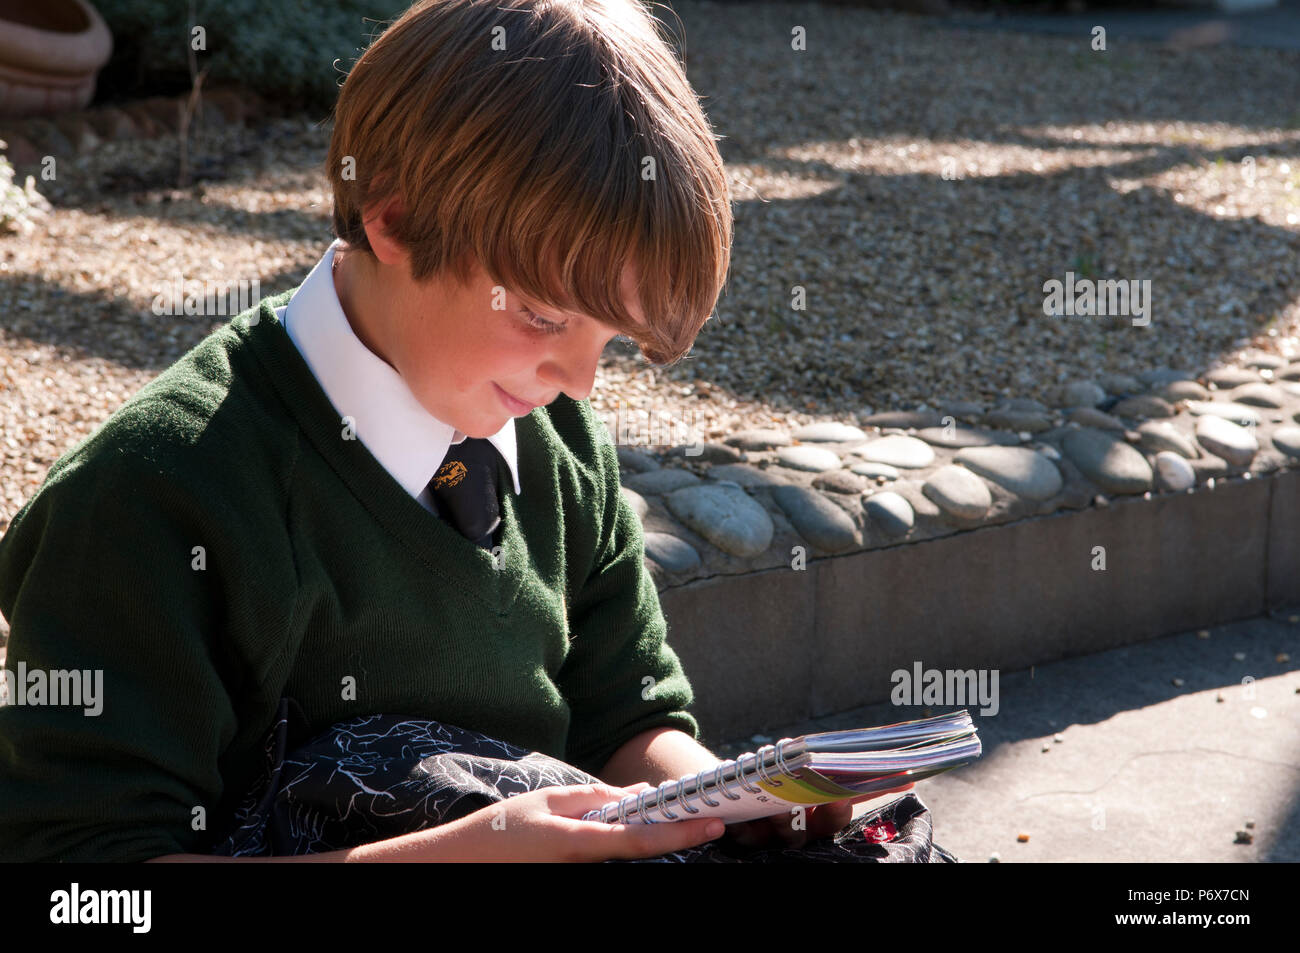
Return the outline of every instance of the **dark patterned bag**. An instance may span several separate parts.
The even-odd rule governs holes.
[[[301,746],[289,751],[291,703],[285,698],[266,740],[266,767],[263,777],[245,799],[212,854],[224,856],[286,856],[342,850],[451,822],[505,798],[548,786],[599,783],[598,779],[558,759],[520,748],[476,732],[430,720],[378,714],[338,723]],[[909,793],[859,818],[833,836],[814,840],[799,848],[746,849],[726,842],[713,842],[662,856],[626,862],[692,863],[697,862],[957,862],[951,854],[934,844],[929,811],[915,794]]]

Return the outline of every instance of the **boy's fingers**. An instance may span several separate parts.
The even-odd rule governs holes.
[[[574,785],[552,788],[549,793],[548,808],[556,815],[574,818],[579,818],[588,811],[598,809],[609,803],[619,801],[630,793],[634,794],[652,786],[640,781],[635,787],[623,788],[605,784]]]
[[[853,804],[845,800],[819,806],[810,813],[807,825],[807,835],[812,838],[826,836],[836,833],[852,821],[853,813]]]
[[[721,836],[725,827],[719,818],[650,824],[609,825],[608,837],[616,854],[611,855],[627,858],[650,857],[682,850],[702,844]]]
[[[716,835],[710,831],[710,826],[716,824],[721,828],[723,823],[719,818],[649,824],[629,824],[589,822],[569,819],[563,829],[566,837],[572,838],[572,843],[583,845],[579,855],[599,858],[622,859],[654,857],[700,845],[721,835],[721,829]]]
[[[585,822],[580,819],[584,813],[631,794],[654,789],[648,782],[639,782],[624,788],[603,784],[557,787],[551,792],[548,807],[552,814],[571,820],[571,837],[587,840],[594,856],[625,859],[653,857],[697,846],[720,837],[725,831],[725,824],[719,818],[704,818],[648,824],[633,824]]]

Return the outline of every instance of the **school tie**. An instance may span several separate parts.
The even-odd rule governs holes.
[[[498,487],[504,475],[505,461],[487,438],[466,438],[460,444],[451,445],[441,466],[429,484],[430,493],[440,517],[450,522],[466,537],[482,548],[491,550],[493,544],[493,536],[502,521]]]

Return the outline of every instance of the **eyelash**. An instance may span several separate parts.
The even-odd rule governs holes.
[[[560,332],[564,329],[565,325],[549,321],[540,317],[530,310],[524,309],[518,313],[525,317],[533,328],[543,333],[551,334]]]

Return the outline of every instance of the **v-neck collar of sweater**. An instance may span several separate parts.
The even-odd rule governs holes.
[[[426,510],[379,462],[359,439],[344,439],[344,423],[275,315],[275,308],[287,303],[293,291],[262,299],[255,311],[231,320],[230,328],[250,345],[280,397],[297,422],[301,432],[378,523],[446,582],[475,597],[502,616],[509,612],[518,595],[527,566],[527,549],[519,525],[519,514],[514,492],[501,494],[503,527],[498,556],[476,545],[448,523]],[[522,438],[531,426],[531,415],[516,419],[516,431]],[[527,439],[519,439],[519,452],[522,457]]]

